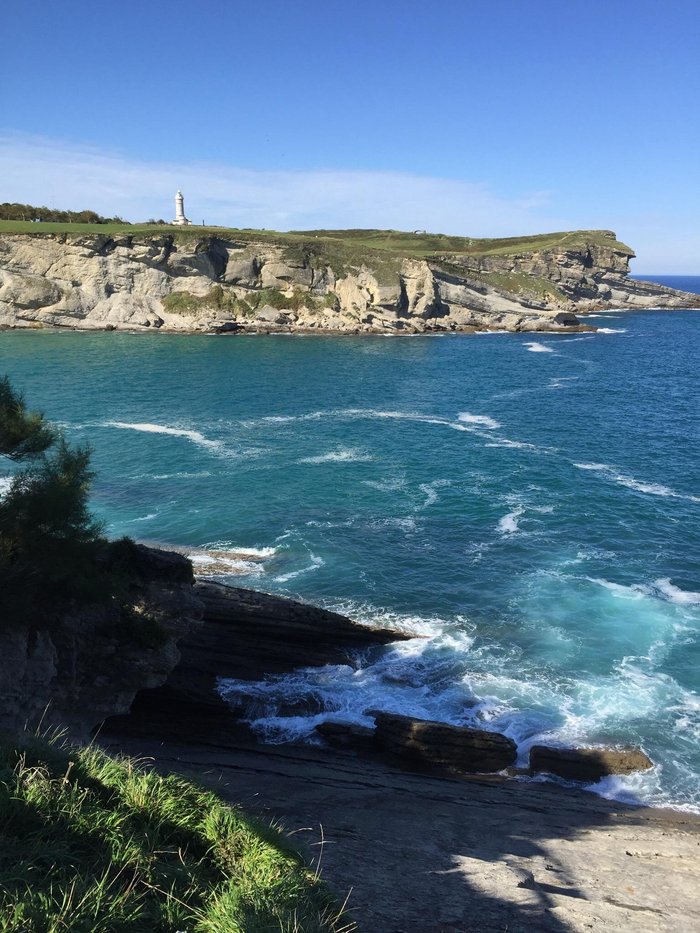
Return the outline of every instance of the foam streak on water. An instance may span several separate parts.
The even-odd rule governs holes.
[[[175,335],[0,333],[0,365],[31,405],[63,423],[69,439],[92,444],[97,478],[91,505],[109,531],[176,546],[191,556],[200,575],[311,601],[373,625],[394,625],[417,636],[404,643],[360,654],[348,664],[299,672],[256,684],[221,684],[247,704],[250,722],[267,739],[314,738],[314,724],[334,716],[368,724],[374,708],[504,731],[517,741],[522,762],[533,742],[640,744],[657,764],[652,772],[602,784],[597,792],[688,808],[700,807],[700,464],[696,371],[700,350],[700,312],[617,313],[605,331],[578,336],[504,335],[497,341],[462,334],[433,339],[331,338],[202,339]],[[15,468],[0,463],[0,476]]]

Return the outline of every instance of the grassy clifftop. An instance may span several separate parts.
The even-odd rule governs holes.
[[[0,234],[65,234],[71,236],[95,235],[144,237],[166,235],[185,242],[213,236],[244,242],[263,242],[292,248],[339,254],[344,258],[367,254],[424,259],[446,254],[463,254],[467,256],[506,255],[545,250],[598,246],[634,255],[630,248],[617,240],[612,232],[604,230],[581,230],[549,233],[529,236],[491,239],[449,236],[422,232],[414,233],[391,230],[358,229],[293,231],[287,232],[219,227],[152,225],[105,223],[97,224],[63,223],[1,220]]]

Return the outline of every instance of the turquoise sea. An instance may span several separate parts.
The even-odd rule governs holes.
[[[532,742],[640,743],[657,764],[649,774],[608,781],[596,789],[608,795],[700,810],[699,624],[700,620],[700,419],[697,372],[700,349],[700,312],[605,313],[600,333],[587,335],[450,335],[435,337],[222,337],[70,332],[0,332],[0,370],[74,440],[92,444],[97,474],[92,505],[111,534],[221,552],[233,582],[320,603],[371,623],[398,625],[423,637],[365,655],[356,666],[316,669],[244,686],[254,727],[270,742],[310,736],[317,721],[339,716],[369,723],[363,711],[378,707],[441,720],[502,730],[516,739],[524,758]],[[195,552],[202,573],[212,569],[209,555]]]

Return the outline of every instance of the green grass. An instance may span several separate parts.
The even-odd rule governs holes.
[[[394,257],[430,258],[452,254],[477,255],[507,255],[538,250],[595,246],[613,247],[632,256],[633,251],[601,230],[568,231],[520,237],[486,239],[386,230],[316,230],[283,232],[220,227],[139,225],[59,223],[2,220],[0,224],[0,233],[29,233],[37,235],[47,234],[129,236],[139,239],[148,236],[172,235],[177,241],[190,241],[214,236],[241,243],[262,242],[275,243],[287,247],[289,257],[305,258],[322,263],[327,256],[344,264],[370,254],[388,254]]]
[[[152,933],[182,931],[189,933],[335,933],[355,929],[333,903],[317,875],[308,868],[279,832],[260,825],[210,792],[176,776],[162,777],[129,759],[112,757],[93,747],[78,749],[29,738],[18,747],[14,741],[0,740],[0,933]]]

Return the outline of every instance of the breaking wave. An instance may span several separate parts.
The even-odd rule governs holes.
[[[681,493],[663,484],[644,482],[620,471],[616,467],[602,463],[580,463],[574,462],[573,465],[578,469],[595,473],[601,477],[615,482],[626,487],[642,493],[664,497],[672,497],[695,503],[700,503],[700,497]]]
[[[159,434],[184,438],[201,447],[213,450],[222,450],[224,446],[223,442],[208,438],[199,431],[170,426],[147,423],[135,423],[115,421],[105,421],[102,426],[154,434]]]
[[[539,342],[534,341],[530,342],[526,342],[524,345],[528,350],[529,352],[546,353],[554,353],[555,351],[549,346]]]

